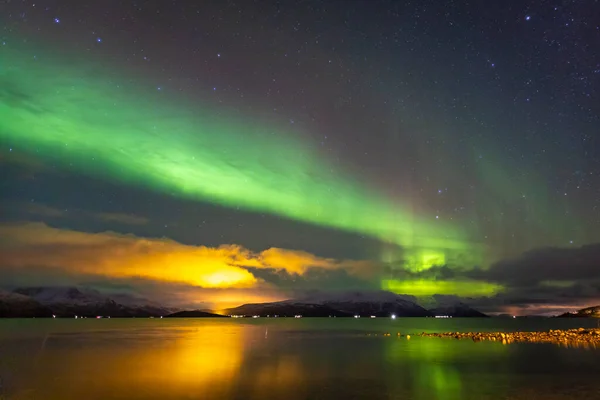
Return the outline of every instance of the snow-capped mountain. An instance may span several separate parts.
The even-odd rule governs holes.
[[[252,316],[250,315],[291,317],[297,315],[301,315],[305,317],[348,317],[352,315],[321,304],[289,301],[285,301],[268,303],[244,304],[244,305],[226,310],[227,315],[241,315]]]
[[[385,291],[346,291],[342,292],[316,293],[294,301],[300,301],[321,304],[343,312],[355,315],[368,316],[372,315],[380,317],[388,317],[393,314],[399,317],[423,317],[432,315],[426,309],[400,295]]]
[[[130,305],[123,304],[93,289],[88,288],[66,287],[31,287],[16,289],[13,294],[26,297],[42,305],[51,310],[53,314],[60,317],[85,316],[93,317],[98,316],[125,317],[138,317],[161,316],[170,314],[173,310],[161,307],[150,302],[144,305],[142,299],[137,299],[137,305],[130,301]]]
[[[484,314],[477,310],[461,302],[450,305],[445,305],[433,308],[429,310],[429,311],[436,316],[463,317],[473,317],[484,318],[489,316]]]
[[[432,316],[427,310],[413,302],[407,300],[402,296],[383,291],[363,292],[350,292],[314,293],[294,299],[279,302],[256,304],[248,304],[228,310],[228,314],[251,315],[285,315],[290,316],[299,314],[305,316],[354,316],[352,315],[387,317],[394,315],[398,317],[419,317]]]
[[[15,293],[0,290],[0,318],[23,317],[52,317],[52,311],[30,297]]]

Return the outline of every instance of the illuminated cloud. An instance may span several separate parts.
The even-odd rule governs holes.
[[[158,239],[139,238],[133,235],[125,235],[112,232],[89,233],[53,228],[41,223],[25,223],[0,226],[0,247],[3,269],[20,270],[26,274],[30,268],[43,268],[72,274],[93,275],[114,278],[134,278],[184,284],[205,288],[255,288],[263,283],[254,276],[248,269],[269,269],[285,271],[290,274],[303,275],[311,268],[360,270],[361,266],[369,265],[351,261],[346,262],[323,258],[304,252],[273,248],[257,253],[236,245],[224,245],[215,248],[185,245],[166,238]]]

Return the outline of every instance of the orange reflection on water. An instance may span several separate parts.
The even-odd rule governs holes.
[[[260,366],[260,368],[253,372],[253,380],[255,384],[254,386],[259,388],[264,387],[277,387],[277,386],[286,388],[297,384],[307,372],[303,370],[301,360],[296,356],[288,356],[279,359],[274,362],[264,364]]]
[[[250,338],[247,326],[242,337],[239,326],[229,326],[204,324],[195,328],[162,329],[147,333],[111,332],[101,338],[88,338],[81,343],[68,343],[68,339],[59,334],[47,339],[45,347],[37,357],[31,371],[27,372],[28,380],[17,383],[21,388],[12,398],[21,400],[42,398],[48,400],[84,399],[93,393],[94,398],[125,398],[132,399],[173,398],[187,398],[192,395],[196,398],[207,396],[227,396],[241,368],[245,349],[244,339]],[[116,335],[119,339],[112,340],[109,335]]]

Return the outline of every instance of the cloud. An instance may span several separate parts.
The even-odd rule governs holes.
[[[373,276],[373,279],[368,279],[353,274],[351,270],[341,268],[337,269],[311,268],[307,269],[305,273],[299,275],[291,273],[286,270],[278,270],[270,268],[249,268],[253,275],[267,283],[291,293],[302,293],[308,290],[322,290],[326,291],[351,290],[374,290],[380,288],[380,284],[379,277]]]
[[[139,279],[180,284],[204,288],[255,288],[267,285],[263,279],[254,275],[251,271],[268,269],[275,271],[283,271],[289,275],[300,276],[308,274],[312,269],[355,271],[365,276],[364,268],[369,264],[353,261],[342,261],[319,257],[305,252],[273,248],[260,252],[253,252],[238,245],[224,245],[217,247],[193,246],[182,244],[166,238],[152,239],[110,232],[88,233],[50,227],[42,223],[0,225],[0,256],[2,260],[0,272],[26,275],[33,270],[64,274],[122,279]]]
[[[125,225],[144,225],[149,223],[149,219],[145,217],[122,213],[116,213],[102,212],[98,213],[75,209],[64,210],[52,207],[39,203],[30,203],[25,206],[27,212],[34,215],[53,218],[64,218],[68,217],[75,218],[86,218],[98,220],[106,222],[114,222]]]
[[[463,278],[494,283],[505,287],[501,293],[486,298],[468,299],[468,303],[485,311],[494,312],[507,312],[511,314],[537,314],[552,315],[600,304],[600,244],[592,244],[574,248],[564,248],[550,247],[531,250],[517,257],[496,262],[487,269],[465,269],[440,267],[428,273],[455,280]]]
[[[492,307],[508,310],[514,313],[553,314],[576,310],[585,307],[600,304],[600,244],[592,244],[573,248],[562,248],[552,247],[537,249],[524,253],[519,257],[503,260],[494,264],[487,270],[471,271],[471,276],[504,285],[508,289],[497,297],[490,299]]]
[[[65,216],[66,212],[60,209],[37,203],[30,203],[25,206],[28,213],[40,216],[55,218],[60,218]]]
[[[527,252],[516,258],[499,261],[491,266],[489,270],[473,271],[473,275],[489,280],[514,286],[525,286],[538,285],[544,282],[554,282],[554,286],[561,286],[559,282],[572,281],[579,281],[600,280],[600,244],[593,244],[575,248],[558,248],[554,247],[538,249]]]
[[[422,283],[426,289],[423,293],[431,298],[420,300],[427,302],[439,302],[440,297],[435,295],[454,295],[461,296],[456,298],[486,312],[506,312],[512,314],[554,314],[600,304],[600,244],[592,244],[574,248],[564,248],[550,247],[531,250],[517,257],[498,261],[487,268],[473,268],[456,265],[438,265],[424,270],[418,271],[391,266],[389,274],[396,286],[395,291],[407,291],[412,294],[418,294],[418,283]],[[484,290],[487,286],[499,288],[484,295],[475,293],[480,289]]]
[[[124,224],[133,225],[143,225],[148,223],[149,219],[144,217],[127,214],[119,213],[99,213],[95,214],[91,214],[96,218],[108,222],[116,222]]]
[[[51,227],[43,223],[0,224],[0,282],[18,284],[83,284],[91,282],[96,286],[109,287],[116,285],[134,288],[169,304],[224,304],[234,306],[246,302],[279,300],[312,290],[371,290],[379,288],[389,278],[401,286],[399,293],[433,297],[437,303],[442,297],[434,295],[451,295],[485,312],[496,312],[542,314],[562,312],[600,303],[600,244],[567,249],[553,248],[533,250],[516,258],[499,261],[486,270],[447,265],[437,266],[421,271],[402,270],[402,266],[368,261],[344,260],[322,257],[303,251],[275,248],[257,252],[237,245],[224,245],[216,247],[186,245],[167,238],[147,238],[113,232],[89,233]],[[503,290],[482,294],[481,289],[493,284]],[[53,211],[40,208],[48,214]]]

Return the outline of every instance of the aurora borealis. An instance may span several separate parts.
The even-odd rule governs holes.
[[[0,51],[0,161],[7,171],[1,199],[7,212],[1,229],[7,276],[23,285],[25,270],[43,271],[51,280],[119,282],[132,290],[141,290],[133,280],[143,278],[146,286],[175,285],[192,297],[246,294],[284,298],[305,289],[377,288],[417,297],[440,295],[478,298],[490,310],[519,298],[517,308],[541,298],[550,305],[561,290],[577,305],[600,297],[600,275],[567,278],[552,265],[540,269],[536,260],[516,271],[524,280],[515,283],[497,271],[518,264],[546,248],[573,253],[585,272],[597,261],[593,243],[600,241],[600,156],[596,137],[598,64],[577,54],[577,49],[557,50],[552,43],[565,43],[590,28],[586,25],[551,25],[550,9],[534,13],[527,7],[493,11],[505,15],[505,30],[516,30],[519,41],[495,31],[493,47],[470,30],[489,29],[483,17],[471,28],[454,28],[468,17],[456,10],[445,12],[435,4],[429,12],[441,21],[424,30],[407,5],[390,12],[366,4],[350,6],[347,19],[340,20],[331,6],[319,6],[318,19],[301,4],[289,5],[284,14],[273,4],[264,12],[247,5],[237,5],[248,20],[209,3],[176,10],[161,6],[156,14],[141,6],[110,6],[119,22],[88,5],[38,7],[10,4],[0,18],[4,26]],[[580,15],[576,5],[561,7],[560,16]],[[556,63],[568,58],[577,66],[566,70]],[[359,15],[384,23],[362,26]],[[57,250],[45,259],[39,253],[46,245]],[[268,14],[278,21],[251,22]],[[314,278],[318,269],[328,276]],[[550,289],[544,282],[559,282]]]
[[[73,66],[66,63],[52,63],[50,54],[43,65],[15,54],[8,49],[5,53],[9,67],[3,79],[8,89],[6,96],[15,101],[3,102],[0,114],[2,138],[12,141],[19,140],[25,148],[33,149],[43,157],[84,171],[127,183],[142,185],[154,190],[222,205],[269,213],[304,222],[356,232],[406,247],[416,247],[464,250],[469,244],[458,228],[446,227],[444,222],[432,221],[413,215],[403,206],[340,174],[308,144],[296,139],[292,131],[280,133],[277,126],[253,126],[252,119],[210,118],[215,112],[209,109],[197,113],[183,109],[172,100],[155,94],[149,96],[104,77],[90,65]]]

